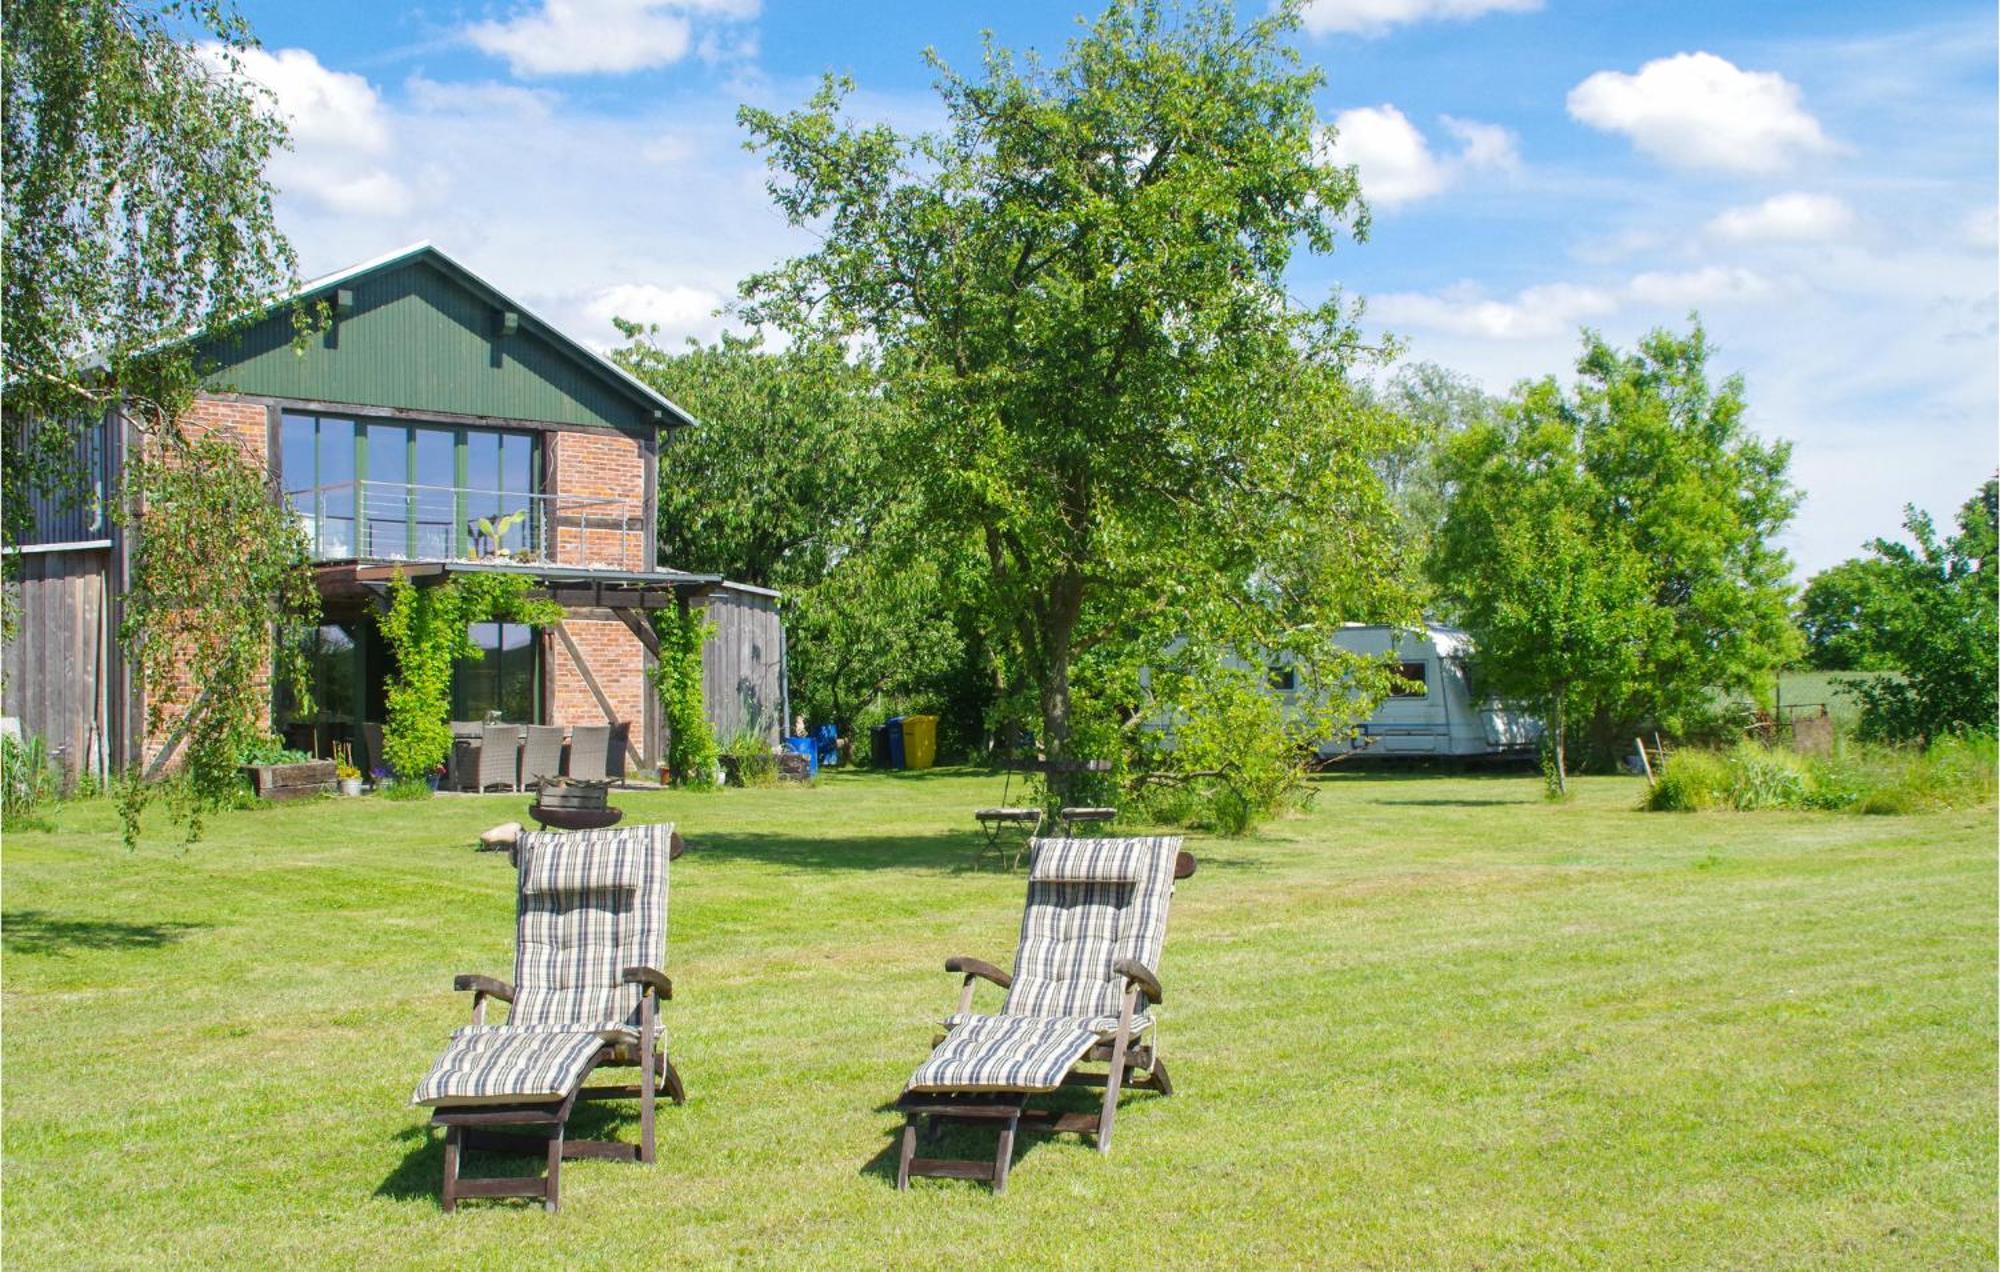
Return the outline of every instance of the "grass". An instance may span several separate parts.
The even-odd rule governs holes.
[[[692,1103],[662,1112],[661,1164],[569,1163],[561,1215],[490,1202],[444,1216],[435,1199],[442,1150],[407,1095],[466,1008],[449,975],[510,967],[511,883],[505,858],[471,851],[476,832],[519,811],[518,797],[324,803],[220,816],[202,845],[120,848],[109,804],[70,805],[5,843],[4,1256],[10,1266],[266,1265],[373,1266],[1164,1264],[1439,1266],[1992,1266],[1995,1260],[1996,888],[1993,809],[1876,819],[1802,813],[1646,815],[1628,779],[1579,779],[1574,801],[1548,805],[1536,777],[1329,776],[1311,810],[1242,841],[1192,841],[1203,868],[1179,888],[1164,961],[1164,1044],[1180,1094],[1128,1096],[1108,1158],[1072,1137],[1023,1140],[1006,1197],[947,1180],[893,1192],[892,1101],[957,990],[940,965],[952,953],[1007,961],[1020,911],[1021,877],[969,869],[971,808],[997,802],[999,778],[939,774],[833,777],[815,788],[619,795],[633,818],[678,820],[696,846],[674,869],[671,1030]]]

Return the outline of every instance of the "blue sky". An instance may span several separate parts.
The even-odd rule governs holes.
[[[1794,474],[1808,498],[1785,542],[1804,575],[1856,552],[1865,538],[1894,532],[1906,501],[1946,516],[1996,467],[1996,30],[1992,5],[1491,0],[1315,0],[1299,47],[1327,73],[1319,104],[1374,211],[1370,239],[1296,267],[1292,290],[1313,298],[1335,287],[1366,301],[1366,327],[1501,392],[1523,377],[1568,373],[1585,324],[1623,344],[1699,309],[1719,349],[1718,368],[1745,375],[1753,428],[1795,442]],[[504,0],[437,6],[244,2],[264,50],[248,64],[294,119],[295,149],[276,165],[281,217],[310,276],[427,237],[582,339],[608,346],[613,314],[659,322],[673,336],[712,337],[725,322],[713,314],[742,276],[806,245],[769,206],[758,161],[740,149],[737,104],[795,105],[827,69],[854,77],[861,111],[915,129],[938,121],[923,48],[971,68],[986,29],[1004,44],[1056,53],[1077,28],[1075,3],[940,4],[918,0]]]

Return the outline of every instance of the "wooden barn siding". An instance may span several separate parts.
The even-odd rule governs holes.
[[[105,741],[99,728],[100,682],[105,660],[104,601],[108,553],[102,549],[22,553],[17,583],[20,621],[15,637],[4,646],[3,714],[19,719],[24,736],[41,736],[51,752],[72,775],[100,770]]]
[[[783,645],[776,597],[724,587],[708,597],[706,615],[718,628],[704,645],[704,697],[718,739],[724,741],[745,728],[756,727],[775,745],[785,728]]]

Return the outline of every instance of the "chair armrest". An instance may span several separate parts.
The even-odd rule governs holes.
[[[1163,992],[1157,977],[1152,971],[1137,961],[1129,958],[1115,960],[1112,971],[1116,974],[1121,975],[1136,984],[1152,1003],[1163,1002]]]
[[[953,973],[962,973],[967,976],[969,985],[971,977],[979,977],[988,980],[1003,988],[1011,987],[1011,975],[984,961],[972,957],[958,956],[946,960],[945,971]]]
[[[687,845],[679,831],[675,830],[670,834],[669,861],[678,860],[687,850]]]
[[[514,999],[514,988],[511,984],[491,977],[474,974],[459,974],[454,977],[453,988],[457,991],[473,991],[511,1004]]]
[[[663,1000],[671,1000],[673,996],[672,982],[665,974],[653,968],[642,966],[634,966],[623,969],[621,976],[623,982],[641,985],[657,994]]]

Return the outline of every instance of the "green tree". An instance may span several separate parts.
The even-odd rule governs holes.
[[[1879,635],[1903,599],[1896,587],[1896,571],[1890,563],[1878,558],[1853,558],[1826,569],[1808,581],[1798,605],[1798,624],[1804,641],[1806,663],[1815,669],[1832,671],[1887,670],[1894,665],[1892,656],[1881,647]]]
[[[805,108],[787,114],[746,107],[739,115],[773,170],[772,195],[791,222],[814,227],[821,247],[745,282],[746,316],[819,340],[863,336],[881,354],[903,406],[890,463],[911,476],[926,532],[971,542],[981,571],[976,593],[1004,682],[1025,692],[1048,756],[1072,755],[1072,670],[1092,650],[1158,654],[1169,635],[1267,648],[1314,629],[1308,656],[1329,659],[1324,636],[1345,603],[1389,589],[1394,518],[1370,462],[1388,445],[1379,415],[1358,404],[1346,381],[1358,339],[1339,301],[1305,307],[1287,292],[1284,273],[1298,252],[1330,253],[1341,230],[1365,227],[1353,171],[1324,163],[1326,129],[1313,110],[1320,73],[1304,69],[1286,39],[1299,23],[1295,4],[1241,26],[1224,3],[1182,8],[1138,0],[1109,7],[1052,67],[989,45],[978,79],[933,62],[948,127],[919,137],[853,122],[841,112],[846,85],[829,80]],[[1129,673],[1106,690],[1130,691]]]
[[[1642,721],[1676,732],[1706,718],[1716,691],[1767,692],[1773,672],[1792,659],[1799,638],[1790,621],[1786,557],[1770,543],[1797,505],[1786,475],[1789,447],[1761,442],[1744,427],[1742,385],[1735,377],[1710,385],[1706,336],[1697,321],[1686,337],[1655,330],[1629,355],[1586,332],[1577,387],[1566,395],[1551,378],[1518,390],[1502,427],[1473,426],[1448,453],[1445,477],[1454,490],[1430,574],[1448,603],[1458,606],[1488,662],[1492,615],[1505,603],[1533,612],[1534,599],[1508,590],[1531,586],[1591,599],[1587,613],[1615,602],[1630,612],[1587,625],[1611,640],[1585,642],[1607,658],[1584,699],[1571,701],[1566,722],[1587,730],[1592,759],[1602,762],[1621,751]],[[1564,516],[1546,544],[1548,579],[1538,579],[1534,554],[1523,556],[1519,572],[1494,574],[1480,554],[1514,549],[1482,538],[1507,521],[1489,488],[1468,485],[1484,463],[1508,464],[1520,499],[1539,517]],[[1556,683],[1545,671],[1510,683],[1514,693],[1549,702]],[[1585,547],[1602,556],[1601,568],[1571,558]]]
[[[16,542],[27,529],[28,493],[82,495],[72,458],[74,438],[115,405],[142,427],[166,434],[194,391],[199,370],[179,337],[198,330],[221,331],[255,314],[296,276],[292,251],[276,225],[263,166],[287,135],[269,94],[237,73],[237,55],[254,41],[228,0],[8,0],[0,49],[5,121],[0,121],[0,167],[4,167],[6,266],[0,288],[9,429],[0,435],[0,469],[4,469],[7,539]]]
[[[910,509],[908,477],[884,462],[895,409],[874,366],[827,343],[794,345],[781,352],[768,352],[756,341],[726,336],[716,345],[671,352],[658,347],[656,330],[620,323],[628,342],[612,355],[629,371],[686,407],[698,422],[675,433],[660,466],[660,539],[662,559],[677,567],[711,572],[784,592],[790,693],[795,709],[810,719],[851,727],[873,702],[885,696],[924,694],[956,675],[977,677],[951,609],[942,561],[963,550],[962,541],[932,533]]]
[[[1441,455],[1455,437],[1474,425],[1496,423],[1502,401],[1486,393],[1470,378],[1432,363],[1420,362],[1401,367],[1377,395],[1382,408],[1395,414],[1408,425],[1403,441],[1382,457],[1379,468],[1400,516],[1401,534],[1410,562],[1420,565],[1428,555],[1444,521],[1449,498]]]
[[[1910,505],[1903,521],[1912,545],[1878,538],[1869,547],[1885,570],[1891,601],[1874,611],[1874,644],[1900,676],[1852,682],[1863,705],[1863,733],[1891,740],[1929,742],[1954,732],[1994,734],[2000,697],[2000,619],[1996,619],[2000,561],[1996,559],[1996,539],[2000,539],[2000,481],[1990,479],[1959,509],[1956,534],[1941,540],[1929,515]]]
[[[1482,691],[1531,706],[1545,718],[1556,792],[1566,793],[1571,728],[1605,709],[1616,710],[1630,694],[1640,660],[1647,604],[1645,568],[1623,534],[1602,532],[1592,512],[1605,504],[1604,492],[1587,465],[1579,434],[1553,379],[1525,387],[1496,423],[1475,423],[1446,447],[1440,468],[1455,490],[1431,562],[1477,646]]]

